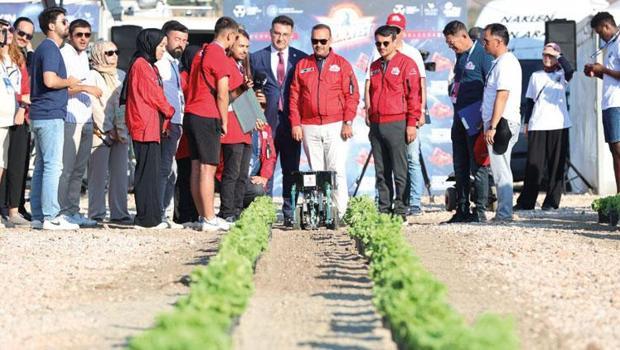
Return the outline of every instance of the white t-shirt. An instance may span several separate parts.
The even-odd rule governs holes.
[[[94,85],[91,77],[88,56],[85,50],[78,54],[74,47],[67,43],[60,49],[63,58],[68,76],[72,76],[81,80],[80,84],[89,85]],[[69,96],[67,107],[67,114],[64,121],[71,123],[90,123],[92,120],[92,104],[90,96],[87,93],[82,92]]]
[[[508,120],[517,123],[521,122],[520,108],[522,85],[522,71],[518,59],[510,52],[506,52],[494,60],[486,79],[486,84],[484,89],[482,114],[485,130],[489,128],[492,117],[495,100],[499,90],[508,90],[509,94],[502,117]]]
[[[603,87],[602,108],[603,110],[614,107],[620,107],[620,80],[614,78],[609,75],[605,74],[603,76]],[[617,39],[607,47],[604,58],[604,64],[606,68],[616,71],[620,71],[620,50],[619,39]]]
[[[426,78],[426,75],[424,63],[422,56],[418,49],[410,45],[403,42],[403,46],[397,50],[401,53],[413,59],[417,66],[421,78]],[[381,57],[378,50],[374,49],[372,59],[367,70],[365,79],[368,80],[370,79],[369,73],[370,71],[370,64],[377,60]]]
[[[526,94],[526,98],[531,98],[535,102],[530,120],[528,124],[528,130],[555,130],[567,128],[571,126],[571,122],[567,108],[566,101],[566,88],[569,84],[565,79],[564,71],[562,69],[548,73],[542,70],[533,73],[530,79]]]

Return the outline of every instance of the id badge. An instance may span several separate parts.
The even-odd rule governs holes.
[[[451,101],[454,105],[455,104],[457,103],[457,99],[458,93],[460,86],[460,82],[454,82],[453,84],[451,96],[450,95]]]

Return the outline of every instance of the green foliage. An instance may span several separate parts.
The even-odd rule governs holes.
[[[276,219],[276,210],[270,198],[260,197],[254,201],[250,207],[244,211],[240,219],[222,240],[218,254],[205,266],[198,267],[191,272],[191,284],[189,294],[179,299],[173,311],[159,316],[154,327],[131,339],[128,348],[136,350],[141,349],[157,350],[232,349],[230,334],[233,319],[241,315],[245,309],[254,290],[253,277],[253,264],[268,244],[271,225]]]
[[[445,299],[445,287],[426,271],[401,233],[401,219],[378,213],[372,200],[367,197],[353,198],[345,216],[346,222],[350,225],[349,234],[364,243],[364,253],[370,260],[370,276],[374,282],[373,293],[373,301],[379,311],[388,321],[394,338],[402,348],[413,349],[518,349],[518,343],[512,320],[490,315],[482,315],[472,327],[468,326],[464,319],[449,306]]]
[[[608,216],[612,211],[620,214],[620,195],[616,194],[618,195],[614,195],[600,198],[593,201],[591,206],[593,210]]]

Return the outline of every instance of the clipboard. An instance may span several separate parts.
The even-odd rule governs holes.
[[[482,126],[482,114],[481,109],[482,105],[482,101],[477,101],[461,109],[457,112],[469,136],[476,135],[480,130]]]
[[[236,115],[242,130],[244,134],[249,132],[255,128],[256,122],[259,119],[266,123],[267,121],[259,103],[252,88],[244,92],[233,101],[231,105]]]

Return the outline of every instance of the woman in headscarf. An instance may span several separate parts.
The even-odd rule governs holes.
[[[90,59],[92,64],[91,75],[91,80],[102,92],[101,98],[92,98],[94,130],[92,150],[88,170],[88,218],[102,222],[106,214],[105,192],[107,187],[111,222],[127,224],[133,222],[127,207],[128,177],[128,157],[129,139],[124,117],[125,107],[119,105],[120,90],[126,75],[124,71],[117,69],[118,57],[118,49],[114,43],[107,41],[99,41],[92,47]]]
[[[134,222],[137,228],[167,228],[166,224],[161,222],[161,207],[159,181],[161,154],[160,140],[162,131],[166,129],[174,113],[174,109],[165,98],[161,79],[154,64],[163,56],[167,42],[166,38],[163,32],[157,29],[144,29],[137,36],[137,51],[130,64],[127,77],[121,95],[121,103],[126,102],[126,123],[132,139],[136,161],[134,184],[134,192],[137,213]]]

